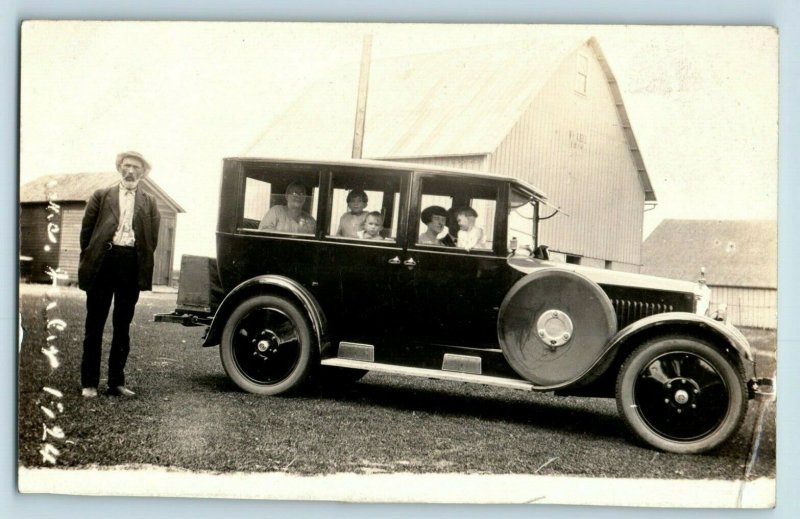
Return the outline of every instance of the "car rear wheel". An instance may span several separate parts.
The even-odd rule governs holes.
[[[220,349],[222,364],[227,374],[236,385],[248,392],[265,395],[277,395],[299,389],[307,380],[315,357],[312,353],[313,343],[310,327],[304,314],[292,302],[277,296],[263,295],[246,300],[233,311],[223,330]]]
[[[705,342],[690,337],[673,336],[659,338],[646,343],[634,350],[623,364],[617,379],[616,394],[618,409],[635,435],[650,446],[673,453],[700,453],[718,447],[738,431],[746,413],[747,395],[744,377],[740,369],[733,361]]]

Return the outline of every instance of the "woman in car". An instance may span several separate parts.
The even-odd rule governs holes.
[[[276,205],[270,208],[261,221],[258,228],[260,230],[272,230],[283,232],[305,234],[314,234],[316,226],[315,219],[307,212],[303,209],[306,199],[306,189],[304,185],[299,183],[294,182],[288,185],[285,192],[286,205]]]
[[[452,246],[451,240],[447,240],[449,237],[446,231],[447,212],[443,207],[433,205],[423,210],[421,214],[421,222],[427,226],[427,230],[419,235],[417,244],[424,244]],[[443,239],[438,237],[443,235]]]

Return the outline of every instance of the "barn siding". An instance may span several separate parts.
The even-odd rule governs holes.
[[[711,309],[722,303],[727,304],[727,311],[731,324],[737,326],[767,328],[775,329],[777,325],[777,290],[773,289],[719,286],[711,286]]]
[[[78,279],[78,270],[80,255],[80,234],[81,224],[85,208],[85,203],[69,203],[62,206],[62,230],[61,234],[59,266],[68,276],[67,283],[71,285],[77,285]]]
[[[612,267],[636,272],[641,262],[641,251],[644,195],[606,78],[592,50],[586,45],[567,58],[545,85],[519,120],[489,159],[487,169],[492,172],[511,175],[528,181],[544,190],[551,197],[551,201],[570,216],[562,214],[542,223],[540,230],[540,242],[567,254],[613,261]],[[589,57],[586,96],[574,91],[578,55]]]

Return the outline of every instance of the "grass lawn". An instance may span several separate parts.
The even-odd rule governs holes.
[[[53,296],[56,306],[47,311],[46,286],[25,285],[20,287],[20,308],[25,331],[19,355],[19,462],[26,467],[51,466],[41,456],[44,428],[60,427],[65,437],[47,439],[60,450],[54,466],[73,467],[146,464],[206,471],[281,471],[301,474],[406,472],[453,472],[507,474],[559,474],[618,477],[741,479],[748,459],[758,406],[752,403],[744,427],[734,440],[712,455],[674,456],[641,447],[628,437],[613,400],[556,396],[480,386],[369,373],[361,382],[337,391],[324,388],[297,398],[261,397],[241,392],[227,378],[220,363],[218,347],[200,347],[203,329],[153,323],[151,314],[173,311],[176,295],[143,293],[132,326],[132,348],[126,372],[129,386],[138,393],[132,400],[103,396],[86,400],[80,397],[79,373],[85,297],[77,289],[61,289]],[[751,476],[775,476],[774,404],[767,407],[760,452]],[[775,332],[747,331],[765,371],[774,371]],[[56,338],[47,343],[46,319],[60,318],[67,324],[63,330],[51,329]],[[55,370],[42,350],[49,344],[56,346],[59,365]],[[64,393],[60,398],[42,389],[47,387]],[[108,324],[105,348],[111,340]],[[54,414],[49,418],[42,406]]]

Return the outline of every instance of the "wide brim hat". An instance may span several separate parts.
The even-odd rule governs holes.
[[[150,164],[139,152],[133,151],[127,151],[118,154],[116,158],[116,166],[119,171],[120,166],[125,157],[131,157],[141,161],[144,167],[144,173],[148,174],[151,168]]]

